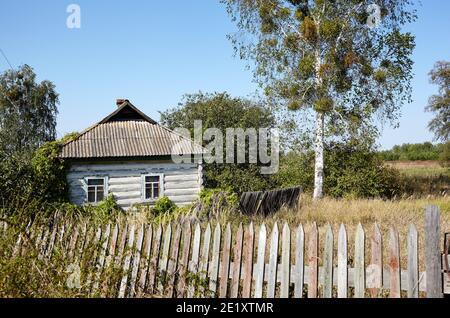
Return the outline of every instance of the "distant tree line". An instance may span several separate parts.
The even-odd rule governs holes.
[[[388,161],[407,161],[430,160],[441,160],[443,155],[445,151],[445,144],[440,143],[438,144],[434,144],[430,142],[426,142],[422,143],[418,143],[412,144],[408,143],[394,146],[391,150],[380,151],[380,154],[383,160]]]

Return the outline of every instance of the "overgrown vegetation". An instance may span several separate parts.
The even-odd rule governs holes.
[[[391,150],[380,151],[380,154],[383,160],[388,161],[407,161],[430,160],[444,160],[444,157],[442,155],[449,146],[445,144],[433,144],[430,142],[426,142],[424,143],[411,144],[395,145]]]

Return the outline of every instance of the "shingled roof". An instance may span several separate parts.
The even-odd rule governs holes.
[[[142,157],[163,156],[187,154],[199,154],[203,152],[203,148],[195,143],[190,139],[176,133],[160,125],[155,121],[143,113],[127,100],[118,100],[118,108],[112,113],[93,126],[81,133],[79,137],[64,144],[60,153],[60,158],[74,159],[89,158]]]

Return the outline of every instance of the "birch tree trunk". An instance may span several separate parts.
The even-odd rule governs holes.
[[[323,190],[324,168],[324,113],[320,112],[317,112],[316,119],[315,145],[314,150],[315,148],[315,165],[314,188],[313,199],[315,200],[323,197]]]

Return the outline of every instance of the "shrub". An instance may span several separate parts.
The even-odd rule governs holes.
[[[444,167],[450,167],[450,141],[442,145],[442,151],[439,157],[439,161],[441,166]]]
[[[167,196],[163,196],[156,201],[154,206],[151,210],[154,215],[157,216],[165,214],[174,212],[175,211],[177,207],[174,202],[170,200]]]
[[[62,143],[61,141],[53,141],[46,143],[36,151],[31,161],[31,164],[35,178],[37,184],[35,188],[36,194],[46,201],[54,202],[59,201],[68,201],[68,186],[66,176],[68,167],[67,164],[59,155]]]
[[[399,173],[395,170],[384,166],[383,161],[377,153],[369,148],[357,145],[338,143],[327,145],[325,152],[324,189],[326,194],[333,197],[345,197],[349,196],[358,197],[392,197],[400,192],[399,181]],[[313,152],[297,153],[291,152],[280,159],[281,164],[279,173],[273,176],[273,181],[276,186],[282,188],[297,186],[301,186],[305,192],[309,192],[313,190],[314,177],[314,156]]]

